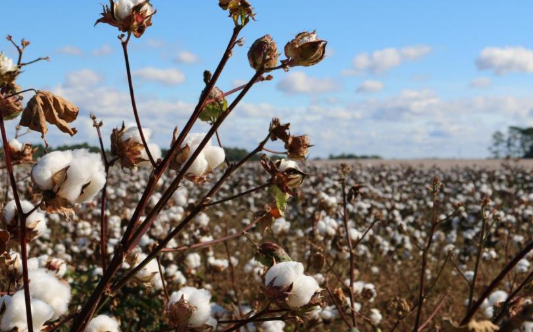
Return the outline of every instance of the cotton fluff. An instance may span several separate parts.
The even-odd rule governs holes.
[[[91,320],[87,328],[86,332],[119,332],[120,330],[119,323],[115,318],[105,315],[98,315]]]
[[[159,268],[156,260],[154,259],[153,259],[147,263],[144,267],[135,274],[135,278],[142,282],[149,283],[147,282],[155,281],[154,276],[158,274],[159,272]],[[137,257],[137,259],[135,265],[139,264],[146,259],[147,255],[143,253],[140,253]]]
[[[128,17],[131,13],[132,9],[137,5],[145,1],[146,0],[119,0],[115,2],[115,14],[117,18],[121,21]],[[147,10],[147,15],[151,15],[152,11],[150,6],[145,6]]]
[[[319,286],[317,281],[313,277],[304,275],[304,268],[302,264],[298,262],[289,261],[276,264],[271,267],[266,274],[265,279],[265,286],[269,286],[272,282],[272,286],[281,287],[289,287],[292,283],[292,289],[287,299],[289,307],[294,308],[302,306],[308,303],[316,292],[319,291]]]
[[[223,149],[219,147],[211,145],[211,141],[209,140],[206,145],[191,165],[187,171],[187,175],[199,177],[204,175],[211,171],[223,163],[225,158],[225,154]],[[189,134],[185,139],[184,144],[181,148],[188,146],[190,150],[183,156],[181,154],[176,157],[185,159],[182,163],[183,165],[188,162],[190,158],[196,150],[206,135],[202,133],[197,133],[195,134]]]
[[[371,311],[371,313],[369,317],[374,325],[378,325],[381,321],[383,317],[379,310],[374,308],[374,309],[369,310]]]
[[[290,229],[291,224],[284,218],[280,218],[276,219],[272,226],[272,231],[274,234],[275,235],[287,233]]]
[[[4,52],[0,52],[0,75],[2,75],[8,72],[14,71],[17,70],[18,66],[13,64],[13,60],[10,58],[5,56]]]
[[[286,322],[280,321],[267,321],[263,323],[262,324],[263,332],[282,332],[284,331],[285,323]]]
[[[69,285],[58,280],[54,275],[43,269],[40,269],[29,272],[29,278],[32,282],[29,284],[30,292],[32,298],[42,300],[52,307],[54,312],[51,318],[52,321],[56,320],[68,310],[68,305],[71,299],[70,287]]]
[[[0,324],[0,331],[10,331],[16,329],[19,331],[27,331],[26,304],[23,290],[19,290],[11,297],[7,296],[3,296],[1,301],[6,304],[6,309],[2,317]],[[48,304],[40,299],[32,298],[31,303],[32,319],[34,332],[40,331],[44,324],[52,318],[54,314],[54,309]]]
[[[188,322],[188,326],[193,328],[197,328],[202,326],[210,320],[211,316],[211,308],[210,303],[211,295],[209,291],[205,289],[198,289],[194,287],[185,287],[176,292],[173,292],[169,300],[169,305],[178,302],[182,297],[189,304],[197,308],[190,317]]]
[[[47,154],[36,164],[32,170],[32,178],[35,184],[43,191],[57,190],[58,186],[57,196],[65,199],[72,204],[90,201],[102,188],[106,182],[105,171],[100,154],[92,153],[85,149],[81,149],[70,151],[55,151]],[[53,177],[56,173],[68,167],[66,177],[54,189]]]
[[[160,148],[157,144],[153,143],[148,143],[150,140],[152,135],[152,131],[146,127],[142,129],[144,137],[147,142],[147,146],[154,160],[156,161],[161,158],[162,153]],[[127,128],[123,134],[122,133],[121,139],[123,142],[129,140],[136,143],[143,144],[139,129],[135,126],[131,126]],[[145,149],[140,150],[140,158],[144,160],[144,161],[137,163],[137,166],[142,167],[147,167],[151,165],[148,155]]]
[[[46,219],[44,214],[36,210],[29,215],[26,219],[26,228],[32,232],[31,237],[34,238],[40,235],[46,231],[47,227]],[[17,212],[16,206],[16,202],[13,200],[6,204],[2,212],[2,216],[6,222],[8,226],[18,226],[16,223],[17,221],[15,217]],[[23,212],[27,213],[34,209],[34,205],[28,201],[24,200],[20,202]]]
[[[197,253],[191,253],[187,255],[184,262],[187,267],[193,269],[195,269],[201,266],[201,256]]]

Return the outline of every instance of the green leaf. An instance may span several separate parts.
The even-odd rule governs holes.
[[[269,188],[269,192],[273,195],[275,199],[276,205],[281,215],[284,215],[285,211],[286,211],[288,198],[291,197],[286,193],[285,193],[281,190],[275,185],[271,185]]]

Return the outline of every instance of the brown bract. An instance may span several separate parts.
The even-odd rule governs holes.
[[[169,321],[169,325],[176,328],[177,331],[182,332],[188,331],[187,327],[189,319],[192,315],[197,309],[195,306],[189,304],[182,295],[180,300],[176,302],[172,303],[167,306],[167,316]]]
[[[276,278],[275,276],[270,282],[267,286],[264,287],[264,293],[267,298],[273,302],[274,302],[281,308],[289,308],[287,303],[289,294],[290,295],[293,288],[293,282],[288,286],[274,286]]]
[[[287,43],[284,49],[286,57],[290,59],[287,63],[289,67],[300,66],[312,66],[318,63],[324,59],[326,52],[326,48],[327,42],[323,40],[318,39],[315,31],[311,32],[312,33],[306,32],[299,33],[294,39]]]
[[[33,161],[33,154],[39,149],[37,148],[32,148],[31,144],[25,143],[20,151],[14,148],[10,143],[8,147],[11,159],[13,163],[32,163]]]
[[[121,167],[124,168],[135,168],[137,164],[144,161],[147,159],[141,158],[141,153],[144,148],[142,143],[133,141],[129,139],[123,141],[122,136],[126,130],[124,123],[123,123],[121,128],[114,128],[111,135],[111,151],[112,155],[116,156],[120,159]]]
[[[5,120],[9,120],[14,118],[18,116],[22,111],[22,104],[20,100],[19,96],[15,96],[7,98],[3,99],[0,99],[0,113],[4,119]]]
[[[121,21],[116,14],[116,5],[114,1],[110,0],[109,6],[105,5],[103,8],[102,17],[95,22],[95,26],[99,23],[105,23],[118,28],[121,32],[132,32],[135,37],[138,38],[145,32],[146,28],[152,25],[151,20],[152,17],[155,13],[149,0],[143,2],[133,7],[130,14]]]
[[[22,114],[20,125],[24,126],[41,133],[42,138],[45,139],[45,136],[48,130],[47,123],[57,126],[60,130],[73,136],[77,133],[77,128],[69,128],[68,124],[76,120],[80,109],[65,99],[50,92],[44,91],[38,91],[29,101]]]
[[[307,156],[309,147],[313,147],[311,146],[309,137],[307,135],[295,136],[290,135],[290,123],[281,124],[279,118],[273,118],[271,124],[270,130],[271,134],[271,140],[273,141],[280,140],[284,142],[284,147],[287,151],[288,157],[294,160],[305,161]]]
[[[67,178],[67,172],[69,167],[68,166],[63,169],[57,172],[51,177],[52,181],[53,189],[51,190],[45,190],[41,192],[42,198],[42,202],[40,206],[40,209],[49,213],[55,213],[64,215],[68,219],[76,214],[75,213],[73,208],[73,204],[66,199],[57,195],[63,184]],[[80,194],[81,195],[86,187],[91,183],[89,182],[82,187]],[[35,191],[40,191],[38,187],[35,186]]]

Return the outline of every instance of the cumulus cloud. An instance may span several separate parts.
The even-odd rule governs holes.
[[[303,72],[291,72],[280,81],[277,85],[277,89],[287,94],[308,94],[325,93],[339,90],[339,84],[336,80],[329,78],[316,78],[307,76],[307,74]]]
[[[64,86],[71,88],[86,88],[93,87],[105,81],[104,76],[92,70],[88,69],[84,69],[79,71],[67,73],[65,80]]]
[[[57,49],[56,52],[60,54],[71,55],[77,55],[75,56],[83,55],[83,53],[84,53],[82,49],[78,47],[69,45],[67,45]]]
[[[383,90],[385,86],[383,82],[377,81],[368,80],[363,82],[362,82],[357,89],[356,92],[361,93],[368,93],[377,92]]]
[[[406,62],[410,62],[420,60],[429,54],[432,50],[430,46],[421,45],[419,46],[412,46],[401,48],[386,48],[381,50],[377,50],[371,53],[361,53],[355,56],[353,60],[354,67],[355,68],[343,71],[343,75],[359,75],[367,73],[380,74],[397,67]]]
[[[142,80],[152,82],[160,83],[166,85],[177,85],[185,82],[186,78],[184,74],[179,70],[175,68],[164,68],[166,69],[150,67],[146,67],[133,71],[132,75]]]
[[[184,64],[194,64],[200,61],[197,55],[191,52],[187,51],[180,51],[176,57],[176,62]]]
[[[469,86],[472,88],[476,88],[483,89],[488,88],[492,86],[492,80],[489,78],[485,77],[482,77],[472,80]]]
[[[533,72],[533,52],[532,50],[516,46],[518,47],[506,47],[502,48],[492,47],[488,47],[482,50],[476,60],[476,64],[479,70],[491,70],[498,75],[502,75],[513,72],[529,73]]]
[[[104,44],[99,48],[92,51],[92,54],[95,56],[105,56],[109,55],[113,53],[113,49],[110,45],[106,44]]]

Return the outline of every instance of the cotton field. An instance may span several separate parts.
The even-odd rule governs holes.
[[[509,162],[490,172],[473,166],[447,169],[402,166],[369,166],[354,162],[345,182],[355,189],[346,204],[348,238],[344,224],[341,165],[307,162],[301,168],[307,175],[296,196],[290,199],[284,216],[266,222],[257,216],[269,202],[269,190],[264,188],[204,210],[178,235],[169,242],[161,254],[135,273],[119,292],[121,296],[106,301],[88,327],[89,331],[136,330],[138,326],[147,331],[180,325],[190,311],[186,328],[225,331],[237,322],[256,317],[241,327],[241,331],[339,331],[345,328],[344,320],[351,321],[350,298],[353,294],[355,318],[360,330],[407,330],[415,318],[418,296],[420,269],[423,253],[427,251],[427,263],[424,275],[427,293],[421,316],[428,330],[446,327],[446,322],[458,322],[468,310],[471,285],[476,280],[472,300],[476,300],[499,273],[530,241],[533,214],[531,170]],[[101,236],[99,199],[93,198],[75,207],[75,215],[45,214],[31,203],[37,195],[22,167],[16,171],[18,189],[25,199],[25,211],[33,211],[27,220],[27,228],[32,230],[32,240],[28,246],[28,264],[35,327],[73,314],[103,274],[100,253]],[[519,316],[523,331],[530,331],[527,314],[530,301],[529,283],[533,275],[530,262],[532,255],[527,253],[483,301],[474,317],[481,322],[493,321],[505,327]],[[105,247],[107,259],[111,259],[118,246],[150,174],[142,168],[134,172],[116,166],[110,169],[107,192]],[[122,264],[117,275],[124,275],[147,257],[153,247],[186,217],[222,170],[211,174],[205,183],[184,182],[165,206],[150,228]],[[5,256],[2,285],[6,307],[2,317],[2,331],[8,331],[14,327],[23,328],[24,311],[11,309],[24,304],[23,292],[16,289],[23,272],[16,244]],[[266,178],[265,170],[257,163],[253,163],[231,176],[213,200],[221,200],[261,186]],[[166,183],[172,180],[172,171],[161,178],[147,206],[147,213],[155,206]],[[1,195],[9,200],[3,210],[3,220],[9,226],[14,214],[12,195],[5,187]],[[350,288],[350,238],[354,254],[353,284]],[[435,176],[442,185],[434,196]],[[426,251],[430,231],[432,244]],[[433,220],[437,220],[435,231],[431,231]]]

